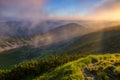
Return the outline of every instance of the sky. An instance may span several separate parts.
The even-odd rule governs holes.
[[[74,20],[118,20],[116,21],[120,20],[120,0],[0,0],[0,20],[2,20],[10,18],[19,19],[23,19],[35,21],[42,20],[51,19]]]

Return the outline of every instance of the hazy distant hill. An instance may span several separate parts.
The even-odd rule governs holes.
[[[0,26],[1,27],[2,27],[0,31],[1,31],[0,36],[0,48],[2,51],[2,48],[8,50],[6,49],[11,49],[16,47],[17,48],[21,46],[29,45],[38,46],[38,47],[52,44],[56,43],[63,42],[70,39],[81,36],[85,34],[90,32],[90,29],[87,28],[83,26],[73,23],[67,24],[60,26],[56,26],[56,28],[52,28],[48,31],[43,34],[39,34],[43,32],[40,31],[38,34],[37,32],[33,35],[30,36],[29,33],[29,31],[27,27],[29,25],[23,24],[21,23],[23,22],[7,22],[7,27],[6,24],[2,26]],[[51,22],[47,22],[50,24],[51,24]],[[56,24],[58,24],[57,22]],[[39,28],[38,29],[39,31]]]
[[[2,36],[1,34],[0,39],[0,53],[2,51],[9,50],[17,48],[24,46],[26,46],[30,44],[31,38],[27,37],[18,37],[6,36]]]
[[[120,52],[120,26],[112,26],[114,27],[105,28],[102,30],[88,34],[80,38],[73,43],[69,46],[64,49],[63,52],[64,53],[84,53],[82,52],[87,53],[113,53]]]
[[[32,36],[42,34],[45,32],[57,27],[59,27],[59,25],[61,25],[65,22],[61,21],[51,21],[47,20],[49,21],[45,21],[37,23],[33,25],[34,24],[28,21],[8,21],[0,22],[0,51],[7,49],[5,50],[7,50],[20,47],[21,46],[28,44],[29,40],[30,42],[32,38],[34,40],[33,38],[35,38]],[[29,43],[30,44],[33,42]]]
[[[28,31],[30,30],[27,28],[31,26],[31,23],[26,21],[27,22],[21,21],[7,21],[5,22],[0,22],[0,35],[9,36],[28,36],[29,32]]]
[[[8,21],[0,22],[0,35],[16,36],[29,36],[39,34],[41,34],[50,30],[66,23],[67,22],[61,21],[51,21],[53,20],[49,21],[49,20],[33,23],[35,22],[26,21],[22,20],[24,21],[18,21],[12,20],[14,21]]]
[[[41,43],[45,45],[50,45],[51,44],[58,43],[62,42],[67,41],[74,38],[79,37],[88,33],[92,31],[92,29],[85,26],[79,25],[75,23],[68,23],[70,24],[66,24],[58,27],[51,30],[50,30],[42,35],[41,36],[37,36],[35,37],[37,40],[38,42],[35,44],[39,45],[39,42],[41,45]],[[42,41],[41,38],[40,39],[41,40],[38,40],[39,38],[38,37],[43,37]]]

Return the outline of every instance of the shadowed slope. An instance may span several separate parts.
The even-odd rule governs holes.
[[[93,53],[113,53],[120,52],[120,26],[112,26],[114,27],[104,28],[103,30],[96,32],[91,33],[84,36],[80,38],[73,43],[69,46],[64,49],[62,53],[90,53],[88,52]]]

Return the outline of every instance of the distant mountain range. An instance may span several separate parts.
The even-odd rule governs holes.
[[[67,22],[61,21],[52,21],[46,20],[48,21],[43,21],[36,23],[28,21],[8,21],[0,22],[0,35],[4,35],[15,36],[29,36],[33,35],[40,34],[44,33],[52,29],[60,26],[61,25],[65,24]]]
[[[1,35],[0,38],[0,51],[2,51],[0,56],[1,58],[0,62],[1,60],[2,62],[0,63],[4,64],[6,63],[8,64],[10,63],[11,64],[10,65],[18,63],[26,59],[30,59],[36,57],[43,57],[51,55],[51,54],[57,52],[55,51],[60,50],[72,43],[76,37],[79,37],[84,35],[90,32],[90,29],[87,28],[81,25],[79,25],[75,23],[71,23],[69,24],[65,24],[61,26],[59,26],[48,31],[43,34],[38,34],[31,36],[27,37],[25,36],[13,36],[7,35],[5,36]],[[4,60],[7,59],[11,59],[9,63],[8,60]],[[12,59],[15,63],[11,62],[11,61]],[[14,61],[14,59],[16,59],[18,60]],[[12,57],[16,56],[15,57],[15,58]],[[9,55],[9,58],[8,57]]]
[[[53,29],[55,29],[50,30],[42,35],[41,36],[38,36],[34,38],[35,39],[36,38],[38,41],[37,44],[40,45],[39,43],[45,43],[44,45],[50,45],[50,44],[55,44],[56,43],[56,44],[60,42],[63,42],[67,40],[69,40],[78,37],[82,36],[92,31],[92,29],[88,27],[85,27],[85,26],[74,23],[69,23],[69,24],[66,24]],[[38,39],[38,37],[42,37]],[[43,37],[43,39],[41,39]],[[41,39],[40,41],[39,39]],[[43,42],[41,42],[42,40]],[[35,40],[34,40],[35,41]]]
[[[37,33],[35,33],[32,31],[30,31],[34,33],[31,35],[29,35],[29,29],[30,28],[26,27],[30,25],[30,23],[14,22],[7,22],[5,25],[1,24],[3,26],[0,26],[1,27],[0,34],[0,39],[1,37],[0,44],[1,51],[3,47],[3,49],[7,49],[8,51],[8,49],[17,48],[21,46],[29,45],[34,46],[38,46],[38,47],[52,44],[60,42],[71,39],[76,37],[81,36],[85,34],[90,32],[90,28],[87,28],[83,26],[76,24],[77,23],[64,24],[60,26],[56,26],[56,28],[54,27],[50,27],[52,28],[47,30],[49,31],[43,33],[41,28],[39,27],[40,28],[36,27],[39,29],[34,28],[30,30],[35,30],[35,29],[38,30],[39,33],[36,32],[38,31],[34,31]],[[48,24],[46,25],[51,24],[51,22],[47,22]],[[54,24],[58,25],[57,23]]]
[[[62,54],[66,53],[70,54],[83,53],[113,53],[120,52],[120,43],[119,45],[120,37],[119,39],[120,33],[120,27],[118,26],[113,26],[106,28],[102,28],[97,30],[91,27],[86,26],[77,24],[78,23],[68,23],[70,24],[65,24],[61,25],[49,30],[48,31],[41,34],[31,35],[33,36],[17,36],[5,35],[7,36],[1,35],[0,38],[0,51],[2,51],[0,54],[0,63],[7,67],[9,63],[9,66],[19,63],[27,59],[38,58],[43,58],[49,56],[53,54]]]
[[[62,50],[63,52],[61,53],[73,53],[71,54],[78,53],[116,53],[120,52],[120,25],[116,26],[112,26],[108,28],[105,28],[96,32],[91,33],[83,36],[75,41],[75,42],[71,44],[63,50]]]

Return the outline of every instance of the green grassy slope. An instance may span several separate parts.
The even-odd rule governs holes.
[[[51,72],[46,73],[35,79],[33,80],[93,80],[93,77],[96,80],[119,80],[120,78],[120,55],[118,54],[107,54],[105,55],[91,55],[85,58],[80,59],[72,62],[70,62],[64,65],[57,68]]]
[[[87,52],[92,53],[113,53],[120,52],[120,26],[114,26],[112,27],[103,29],[103,30],[96,32],[88,34],[80,38],[73,43],[67,47],[62,51],[60,52],[65,53],[89,53]]]
[[[12,68],[15,64],[19,64],[19,63],[24,61],[25,60],[33,59],[34,58],[41,59],[47,57],[49,57],[51,55],[56,55],[56,51],[58,50],[62,50],[62,49],[70,44],[70,42],[68,45],[68,41],[67,43],[62,43],[58,45],[57,43],[57,45],[53,45],[49,47],[45,48],[44,47],[40,48],[35,48],[30,46],[26,46],[18,48],[5,51],[1,52],[0,55],[0,68],[3,69]],[[57,55],[62,55],[58,53]]]
[[[19,63],[25,60],[25,54],[28,53],[29,49],[30,48],[25,47],[21,47],[21,48],[14,49],[2,52],[0,55],[0,68],[4,69],[8,68],[12,68],[14,65]]]
[[[96,55],[90,55],[86,57],[84,56],[85,57],[78,55],[72,55],[56,56],[52,56],[49,58],[48,58],[41,60],[34,60],[26,61],[16,66],[12,68],[14,69],[4,70],[0,70],[0,80],[93,80],[93,77],[96,80],[119,80],[120,78],[120,54],[118,53],[114,53],[116,54],[112,54]]]
[[[83,54],[83,56],[79,55],[66,55],[56,56],[58,55],[54,56],[56,55],[49,57],[41,60],[37,59],[39,60],[30,60],[24,61],[24,62],[14,66],[12,69],[8,69],[7,71],[5,70],[0,70],[0,80],[23,80],[25,79],[26,80],[26,79],[31,80],[36,77],[46,72],[51,71],[55,68],[64,64],[71,61],[76,60],[84,56]]]

